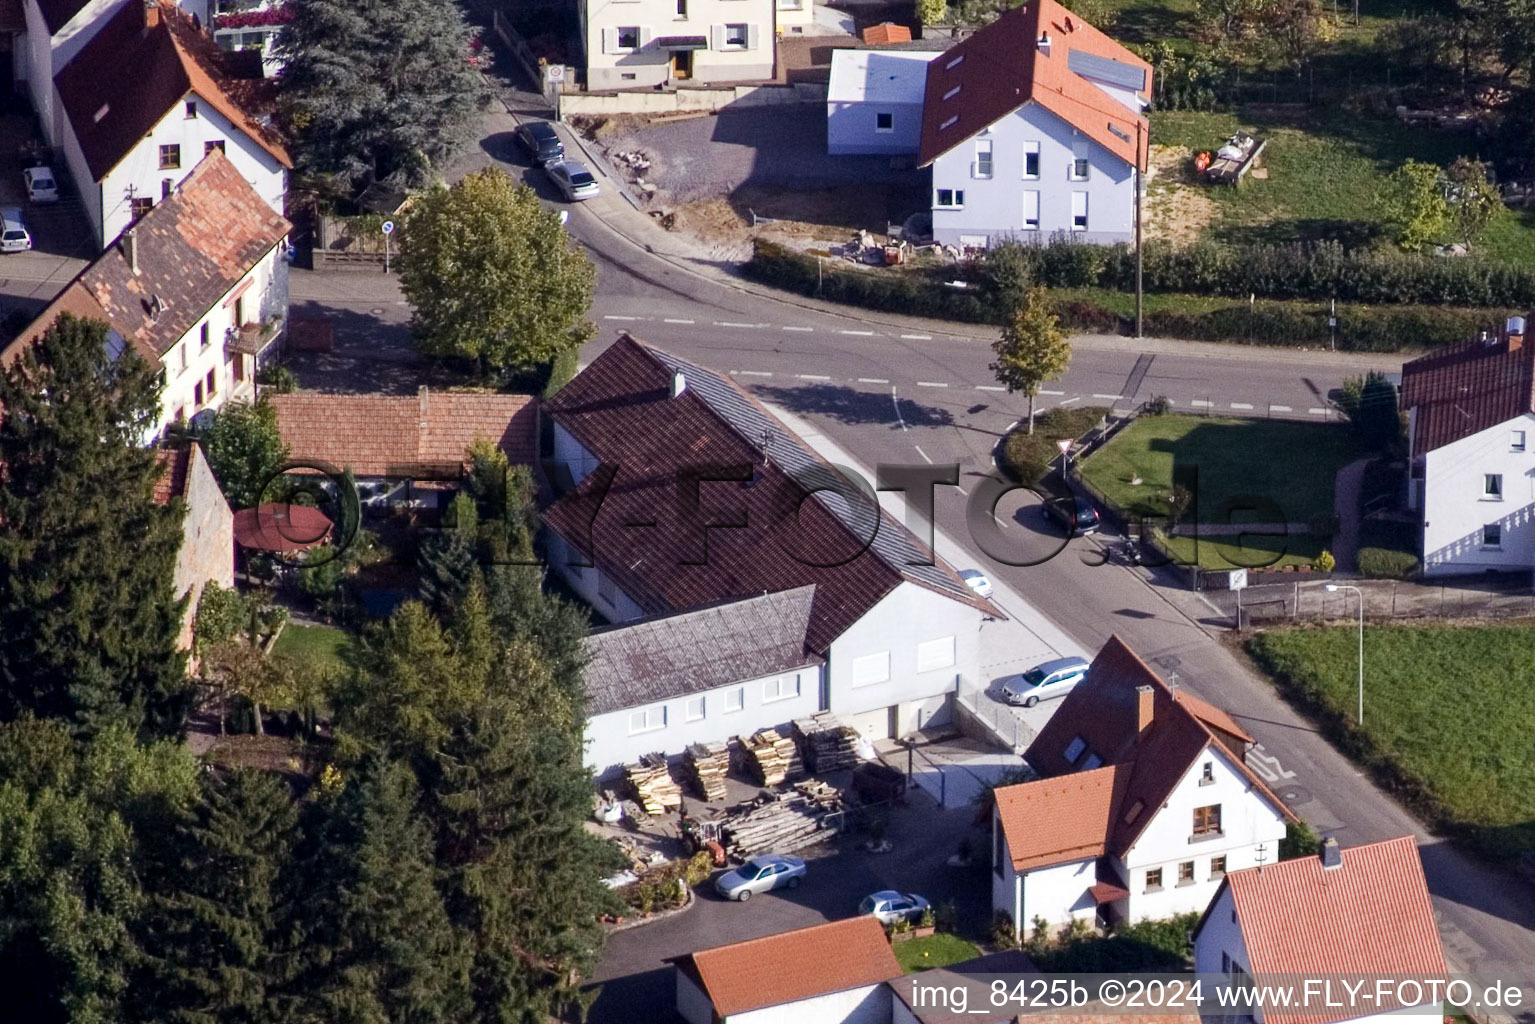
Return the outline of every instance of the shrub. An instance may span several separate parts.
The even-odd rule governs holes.
[[[683,876],[688,886],[695,887],[708,880],[713,871],[713,855],[707,850],[701,850],[686,863]]]
[[[1324,548],[1311,563],[1311,567],[1318,572],[1326,573],[1330,573],[1335,569],[1336,561],[1332,553]]]
[[[270,364],[258,370],[257,383],[268,393],[287,394],[297,391],[297,381],[293,372],[289,367],[279,364]]]
[[[952,934],[957,932],[959,919],[957,907],[952,900],[939,904],[933,914],[933,924],[938,931]]]
[[[1156,395],[1145,403],[1142,410],[1143,415],[1156,416],[1166,415],[1170,410],[1172,401],[1165,395]]]
[[[1026,428],[1021,428],[1006,436],[999,451],[998,462],[1001,469],[1019,483],[1035,487],[1051,470],[1051,464],[1058,453],[1055,443],[1040,432],[1030,435],[1026,433]]]
[[[1314,856],[1318,853],[1320,846],[1320,838],[1313,828],[1303,821],[1287,823],[1285,838],[1280,842],[1279,859],[1286,860]]]
[[[1418,567],[1418,558],[1409,552],[1373,547],[1359,549],[1357,556],[1357,563],[1360,573],[1368,578],[1404,579],[1416,573]]]
[[[997,911],[994,917],[990,936],[992,945],[1000,949],[1018,949],[1018,943],[1014,934],[1012,917],[1005,911]]]

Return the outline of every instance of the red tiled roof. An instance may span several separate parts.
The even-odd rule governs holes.
[[[285,237],[292,226],[267,205],[219,150],[208,153],[169,198],[155,206],[80,274],[7,349],[9,355],[39,338],[62,312],[107,322],[153,365]],[[137,260],[130,257],[130,233]]]
[[[1506,337],[1497,337],[1490,344],[1475,340],[1442,349],[1404,364],[1402,377],[1401,406],[1413,410],[1412,452],[1418,456],[1535,410],[1535,339],[1529,340],[1511,352]]]
[[[1111,765],[1091,770],[1003,787],[995,790],[997,811],[1015,870],[1026,871],[1041,866],[1086,860],[1106,854],[1115,825],[1115,812],[1131,775],[1131,765]]]
[[[162,471],[156,482],[153,493],[153,499],[156,504],[165,505],[174,497],[185,497],[187,477],[191,460],[191,446],[172,449],[161,449],[156,452],[156,460]]]
[[[894,956],[882,925],[872,916],[864,915],[687,954],[670,961],[702,987],[720,1018],[888,981],[902,975],[902,969]]]
[[[891,517],[880,515],[875,541],[868,543],[818,500],[783,467],[792,464],[809,473],[829,473],[828,465],[728,378],[655,350],[625,334],[544,406],[550,416],[616,475],[605,488],[599,471],[548,506],[544,524],[587,555],[649,614],[663,614],[812,585],[816,586],[808,643],[818,654],[905,579],[967,604],[985,608],[941,558],[928,567],[908,566],[906,558],[932,557]],[[755,466],[756,483],[726,481],[700,484],[698,518],[679,506],[679,482],[691,473],[720,477]],[[754,430],[750,440],[741,431],[750,422],[769,435],[765,462]],[[687,384],[675,399],[670,394],[674,368],[682,368]],[[739,528],[704,528],[704,523],[745,523]]]
[[[1328,869],[1316,855],[1228,873],[1222,885],[1231,891],[1252,974],[1440,975],[1446,971],[1446,963],[1415,839],[1409,835],[1340,851],[1342,866]],[[1264,1012],[1265,1024],[1317,1024],[1340,1019],[1338,1014],[1292,1014]]]
[[[259,119],[256,100],[264,88],[232,79],[224,72],[219,47],[193,25],[190,16],[166,0],[159,1],[159,25],[145,29],[144,5],[136,1],[125,4],[54,78],[60,97],[91,174],[98,183],[141,142],[153,127],[191,93],[211,106],[285,167],[292,168],[291,160],[278,133]]]
[[[342,395],[311,393],[272,395],[267,398],[276,412],[279,429],[295,460],[322,462],[340,468],[350,467],[356,475],[419,479],[458,479],[466,466],[466,450],[479,438],[497,443],[514,465],[531,465],[536,451],[536,409],[531,395],[434,391],[422,388],[417,395]]]
[[[255,508],[238,510],[234,514],[234,537],[237,545],[244,548],[281,553],[300,551],[320,544],[329,536],[333,523],[325,514],[316,508],[296,504],[268,503]]]
[[[1142,97],[1150,96],[1152,73],[1149,64],[1053,0],[1030,0],[1027,6],[1013,9],[928,64],[919,161],[921,167],[1027,103],[1036,102],[1127,163],[1145,169],[1147,122],[1069,66],[1071,50],[1143,71]],[[1052,39],[1049,53],[1043,52],[1037,43],[1044,32]],[[955,115],[959,119],[942,128]]]

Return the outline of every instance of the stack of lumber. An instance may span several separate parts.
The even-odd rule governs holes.
[[[728,746],[722,742],[690,744],[684,755],[684,766],[689,779],[703,799],[709,802],[722,802],[727,796],[725,780],[730,766]]]
[[[840,791],[834,787],[822,781],[812,779],[797,784],[793,787],[795,791],[816,806],[824,810],[830,811],[843,809],[842,799]]]
[[[853,767],[858,761],[856,749],[857,731],[842,724],[832,712],[824,711],[811,716],[794,720],[793,728],[807,765],[812,772],[820,774]]]
[[[682,801],[682,792],[677,783],[671,778],[665,756],[661,754],[650,754],[642,757],[639,762],[626,765],[625,770],[627,781],[647,814],[655,817],[680,808]]]
[[[762,853],[786,853],[827,840],[832,836],[825,823],[827,811],[797,792],[790,792],[762,802],[731,817],[723,827],[728,852],[736,857],[745,858]]]
[[[787,779],[792,768],[797,768],[801,776],[803,772],[793,740],[780,734],[775,730],[768,729],[758,731],[741,742],[744,755],[745,766],[763,786],[774,786],[782,783]]]

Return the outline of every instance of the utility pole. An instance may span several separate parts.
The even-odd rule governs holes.
[[[1143,150],[1149,154],[1149,145],[1143,147],[1143,116],[1136,119],[1135,213],[1135,336],[1138,340],[1143,337],[1143,244],[1142,233],[1143,211],[1143,195],[1145,187],[1143,163],[1150,162],[1142,157]]]

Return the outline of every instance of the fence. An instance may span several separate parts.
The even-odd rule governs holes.
[[[1388,580],[1354,580],[1346,583],[1362,592],[1366,618],[1374,620],[1480,618],[1535,618],[1535,590],[1528,575],[1519,574],[1497,579],[1456,580],[1428,583]],[[1325,591],[1326,579],[1252,585],[1240,593],[1242,625],[1348,619],[1358,615],[1358,598],[1352,590]],[[1209,594],[1235,620],[1238,598],[1232,592]]]
[[[493,31],[526,73],[529,78],[541,92],[551,109],[555,109],[558,98],[558,86],[546,80],[544,67],[531,49],[498,8],[491,11]],[[575,69],[567,67],[564,74],[566,82],[575,83]]]
[[[984,688],[961,680],[957,692],[956,709],[962,730],[966,724],[974,723],[980,727],[978,739],[995,743],[1016,753],[1022,752],[1034,738],[1033,730],[1017,718],[1009,708],[989,698]]]

